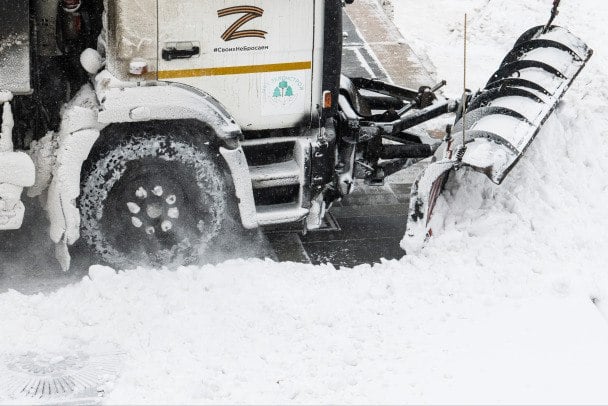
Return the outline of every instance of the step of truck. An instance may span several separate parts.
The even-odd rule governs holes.
[[[254,166],[250,167],[250,171],[252,183],[254,189],[267,188],[291,185],[299,184],[301,181],[300,177],[301,169],[295,160],[291,160],[286,162],[282,162],[266,165]]]
[[[257,221],[260,226],[294,222],[301,220],[309,213],[308,209],[302,208],[299,204],[293,203],[287,204],[263,205],[256,207],[257,213]]]

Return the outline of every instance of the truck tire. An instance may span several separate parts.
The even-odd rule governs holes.
[[[81,235],[88,246],[105,261],[122,269],[144,265],[152,266],[179,265],[192,263],[205,254],[216,239],[230,216],[231,200],[225,174],[218,162],[219,154],[207,143],[199,146],[189,142],[184,130],[179,128],[172,134],[165,134],[161,131],[148,129],[139,134],[124,137],[98,155],[83,173],[79,205],[81,213]]]

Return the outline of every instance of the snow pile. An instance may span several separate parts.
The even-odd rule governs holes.
[[[315,267],[259,261],[233,261],[216,267],[182,268],[176,272],[143,270],[116,273],[107,267],[92,267],[89,278],[49,296],[25,296],[12,292],[0,296],[0,313],[4,318],[0,346],[14,353],[37,352],[60,354],[67,350],[96,355],[123,353],[123,369],[107,399],[109,403],[185,403],[189,402],[314,403],[376,402],[523,401],[566,402],[608,400],[603,371],[608,359],[608,351],[600,351],[608,340],[608,328],[584,292],[578,292],[569,279],[494,275],[487,277],[480,266],[455,265],[453,272],[447,267],[429,269],[428,259],[407,261],[419,269],[396,261],[371,269],[367,266],[338,272],[330,266]]]
[[[483,175],[472,173],[458,173],[459,190],[453,190],[436,212],[446,212],[444,228],[427,249],[426,256],[437,258],[452,254],[459,257],[467,255],[483,266],[498,269],[502,268],[583,274],[592,279],[601,276],[608,261],[608,221],[603,211],[608,204],[608,178],[604,175],[608,170],[608,75],[604,68],[608,62],[608,48],[602,40],[602,22],[608,15],[608,5],[599,1],[588,0],[580,2],[564,2],[557,23],[562,23],[587,42],[596,53],[547,123],[528,152],[501,186],[492,185]],[[432,7],[413,1],[399,2],[397,24],[401,26],[405,36],[418,44],[425,38],[427,46],[422,49],[437,66],[438,75],[448,75],[450,85],[447,92],[457,97],[462,85],[462,43],[463,23],[457,19],[468,11],[470,18],[470,66],[471,88],[482,87],[512,45],[517,34],[532,26],[544,22],[550,8],[545,0],[527,1],[517,5],[507,0],[491,1],[463,1],[435,0]],[[445,30],[424,30],[420,27],[405,24],[405,17],[415,11],[419,17],[416,21],[427,21],[443,9],[442,20],[436,20],[437,26],[445,26]]]
[[[559,20],[595,48],[596,54],[529,151],[500,188],[479,174],[459,172],[462,183],[439,203],[450,210],[443,219],[443,229],[420,255],[349,270],[321,266],[238,260],[215,266],[181,268],[175,272],[142,269],[120,272],[95,265],[81,282],[48,295],[25,296],[13,291],[0,295],[0,353],[81,351],[89,354],[121,353],[124,369],[107,391],[106,403],[436,403],[608,403],[605,370],[608,360],[608,275],[608,218],[603,213],[608,204],[608,73],[602,68],[607,65],[608,45],[603,39],[603,25],[608,13],[608,2],[584,0],[564,2]],[[521,31],[544,21],[551,2],[538,0],[400,1],[396,3],[396,20],[408,38],[436,64],[438,75],[450,79],[453,96],[459,92],[462,24],[454,19],[467,9],[471,19],[472,88],[482,85]]]

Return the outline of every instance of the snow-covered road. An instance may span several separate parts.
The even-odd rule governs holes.
[[[119,374],[105,377],[104,403],[523,403],[608,403],[605,369],[608,361],[608,215],[608,78],[608,44],[605,40],[608,3],[598,0],[565,1],[556,24],[563,24],[590,44],[597,52],[526,155],[500,188],[491,184],[482,175],[459,173],[466,185],[452,190],[441,204],[447,209],[442,230],[419,255],[352,269],[263,261],[231,261],[215,266],[183,268],[177,271],[139,269],[119,273],[96,265],[82,281],[49,294],[25,295],[12,291],[0,295],[0,358],[8,360],[29,352],[58,355],[50,358],[50,365],[63,365],[68,354],[81,352],[93,356],[120,354]],[[446,92],[455,97],[461,88],[462,16],[467,11],[471,22],[469,88],[481,86],[522,31],[547,20],[551,0],[432,0],[395,0],[396,20],[408,42],[436,68],[437,76],[451,82]],[[0,370],[0,402],[15,403],[3,394],[10,373]]]
[[[106,402],[119,404],[164,403],[359,403],[518,402],[571,403],[608,400],[603,372],[608,361],[608,327],[582,287],[566,276],[531,276],[529,281],[522,271],[513,276],[484,272],[483,267],[428,269],[424,262],[391,262],[378,267],[336,271],[332,268],[256,261],[234,261],[213,267],[183,269],[177,272],[144,270],[115,273],[109,268],[93,267],[87,279],[50,295],[24,296],[14,292],[0,296],[0,307],[4,320],[0,348],[19,354],[33,351],[59,356],[78,351],[92,355],[123,354],[118,380],[104,388],[110,392]]]

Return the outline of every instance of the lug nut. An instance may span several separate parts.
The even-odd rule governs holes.
[[[132,202],[128,202],[127,204],[129,211],[133,214],[138,214],[141,210],[141,209],[137,204]]]
[[[152,193],[157,196],[162,196],[163,194],[163,188],[161,186],[157,186],[153,189]]]
[[[167,220],[165,221],[163,221],[161,225],[161,228],[163,232],[167,232],[172,229],[172,222]]]
[[[169,218],[175,219],[179,218],[179,209],[175,207],[173,207],[169,209],[167,213]]]
[[[136,191],[135,196],[141,199],[146,199],[148,195],[147,191],[142,187],[141,187]]]

